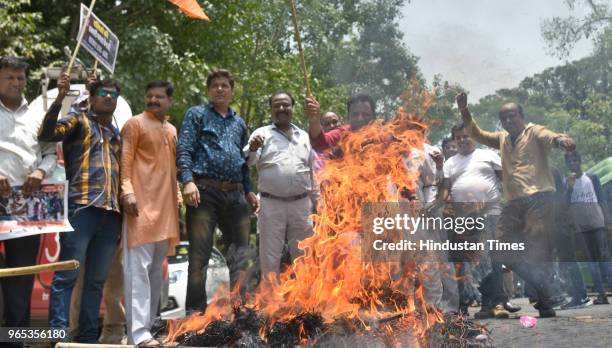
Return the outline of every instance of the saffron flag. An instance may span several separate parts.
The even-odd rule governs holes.
[[[210,21],[209,17],[206,14],[202,8],[199,4],[197,0],[167,0],[178,7],[184,13],[189,17],[203,20]]]

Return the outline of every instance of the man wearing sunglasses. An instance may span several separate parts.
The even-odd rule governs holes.
[[[90,85],[89,110],[81,112],[70,112],[58,121],[58,116],[61,110],[62,102],[70,89],[70,80],[68,74],[63,74],[58,85],[58,95],[45,116],[38,136],[39,140],[50,141],[62,141],[65,156],[66,176],[69,181],[69,220],[75,231],[60,234],[60,261],[75,259],[85,266],[85,270],[79,320],[79,334],[74,340],[85,343],[96,343],[98,335],[98,318],[103,288],[117,244],[121,223],[118,195],[119,183],[120,133],[112,121],[120,90],[119,84],[110,80],[96,81]],[[70,300],[79,270],[55,272],[53,281],[49,309],[49,326],[56,328],[68,328]]]

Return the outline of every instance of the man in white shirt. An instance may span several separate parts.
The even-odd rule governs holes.
[[[23,95],[26,85],[27,64],[18,58],[12,57],[1,57],[0,62],[0,164],[0,195],[7,198],[12,192],[11,186],[22,185],[22,192],[26,196],[39,189],[41,182],[47,174],[53,171],[56,161],[55,144],[41,143],[37,140],[37,133],[43,117],[35,112],[29,112],[28,103]],[[5,299],[5,327],[28,327],[30,323],[30,299],[33,286],[34,276],[23,276],[2,278],[2,287]],[[31,266],[35,264],[40,240],[40,235],[4,240],[7,267]]]
[[[494,239],[494,233],[501,210],[500,205],[501,196],[499,179],[501,175],[501,158],[493,151],[486,149],[477,149],[474,142],[467,134],[462,124],[452,128],[452,135],[457,145],[458,153],[448,159],[444,164],[444,180],[434,206],[442,205],[450,195],[452,199],[455,216],[461,217],[474,216],[485,217],[485,226],[484,231],[468,231],[460,236],[452,231],[449,234],[452,240],[468,240],[472,242],[482,242],[488,239]],[[462,259],[472,259],[476,262],[468,262],[469,267],[479,267],[484,275],[483,284],[481,288],[483,305],[481,311],[477,314],[477,318],[508,318],[509,314],[504,307],[507,301],[503,291],[503,281],[500,264],[492,264],[487,253],[477,252],[464,253],[456,256]],[[470,284],[464,282],[471,277],[460,277],[459,285],[462,298],[461,305],[466,306],[468,301],[465,297]],[[464,269],[462,275],[466,276],[469,270]]]
[[[593,268],[593,278],[595,289],[598,295],[593,304],[609,304],[601,278],[601,273],[607,274],[608,284],[612,283],[612,265],[609,245],[606,233],[606,223],[610,221],[607,215],[607,204],[599,179],[596,175],[582,172],[581,165],[581,155],[577,152],[569,152],[565,154],[566,164],[571,173],[567,179],[567,185],[566,198],[569,203],[569,210],[577,235],[582,245],[586,247],[584,251],[588,260],[599,266]]]
[[[446,161],[457,153],[457,146],[455,140],[451,137],[443,139],[443,140],[441,145],[443,154]]]
[[[313,175],[313,152],[308,134],[291,123],[295,101],[290,93],[284,91],[273,94],[270,100],[271,111],[273,124],[256,129],[252,134],[244,151],[248,158],[248,166],[256,166],[258,173],[258,188],[261,199],[261,205],[258,217],[258,229],[260,234],[259,255],[263,278],[270,273],[279,274],[283,245],[287,242],[291,258],[295,258],[302,253],[297,246],[298,242],[312,235],[312,223],[308,216],[312,213],[313,202],[316,192]]]

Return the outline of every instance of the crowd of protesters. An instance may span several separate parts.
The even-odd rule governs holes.
[[[250,217],[256,212],[262,279],[276,281],[285,248],[292,260],[301,254],[297,243],[313,233],[310,216],[316,208],[319,189],[314,175],[344,136],[375,121],[376,103],[370,96],[361,93],[348,99],[346,126],[336,112],[321,112],[319,103],[311,96],[303,101],[310,129],[302,130],[292,122],[296,101],[289,91],[274,92],[269,101],[272,124],[256,129],[249,136],[247,123],[230,107],[235,88],[233,75],[227,70],[213,70],[206,80],[209,103],[188,108],[179,131],[168,122],[174,90],[170,81],[151,81],[144,89],[144,112],[130,119],[120,130],[112,121],[121,87],[112,80],[89,79],[87,98],[80,98],[67,115],[61,115],[62,103],[70,89],[70,77],[64,73],[58,82],[58,95],[44,116],[31,113],[23,94],[26,82],[27,64],[14,57],[0,58],[0,194],[10,196],[12,186],[24,184],[24,194],[34,193],[56,164],[55,142],[62,142],[69,190],[68,199],[69,220],[75,231],[60,234],[60,261],[75,259],[82,265],[81,269],[54,272],[49,308],[49,327],[73,328],[73,340],[86,343],[120,343],[125,322],[128,344],[159,346],[150,329],[159,310],[163,259],[173,253],[179,240],[179,213],[181,205],[186,204],[186,227],[190,247],[186,307],[187,312],[206,310],[206,271],[214,242],[215,228],[219,228],[229,254],[230,284],[234,286],[249,249]],[[442,151],[428,143],[408,155],[407,166],[420,157],[417,189],[407,198],[425,203],[428,214],[462,216],[474,214],[472,203],[486,202],[476,213],[486,216],[484,232],[465,236],[472,239],[528,240],[539,253],[532,258],[542,261],[501,260],[482,252],[460,262],[443,261],[447,272],[431,272],[424,285],[427,301],[447,311],[467,313],[467,306],[478,301],[482,306],[476,318],[506,318],[521,308],[511,303],[503,275],[511,270],[526,282],[541,318],[555,316],[555,307],[572,308],[591,304],[574,255],[576,251],[589,261],[597,293],[596,304],[608,303],[603,279],[612,284],[612,265],[606,231],[609,211],[597,176],[582,172],[580,156],[571,137],[553,132],[542,126],[528,123],[520,104],[504,103],[498,114],[503,131],[489,132],[480,129],[470,115],[465,94],[459,94],[456,101],[463,120],[442,143]],[[30,326],[30,295],[34,276],[6,278],[1,282],[5,300],[5,326],[22,327]],[[3,241],[8,268],[35,264],[39,246],[39,235]],[[554,285],[559,274],[552,266],[553,252],[568,258],[563,263],[570,302],[559,303]],[[554,147],[564,150],[569,174],[566,179],[555,179],[548,155]],[[98,336],[99,315],[103,294],[114,327]],[[580,248],[569,247],[563,240],[551,247],[549,237],[560,231],[560,223]],[[253,190],[248,167],[255,166],[258,174],[257,195]],[[562,224],[557,217],[561,209],[569,209]],[[441,230],[439,239],[459,237]],[[493,149],[477,148],[477,142]],[[125,314],[120,306],[124,297]]]

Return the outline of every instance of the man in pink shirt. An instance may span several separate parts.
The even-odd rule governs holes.
[[[341,126],[341,123],[340,118],[335,112],[331,111],[327,111],[321,116],[320,121],[322,128],[325,132],[328,132],[332,130]]]
[[[376,118],[375,113],[376,106],[374,101],[369,95],[363,94],[357,94],[350,97],[347,103],[348,117],[349,124],[338,127],[326,132],[323,130],[320,119],[320,105],[314,98],[310,97],[306,98],[306,112],[309,118],[309,133],[313,149],[319,152],[324,151],[335,146],[346,131],[355,131],[367,125]]]

